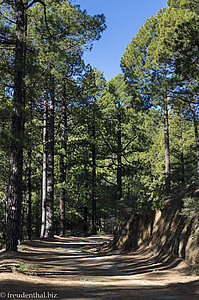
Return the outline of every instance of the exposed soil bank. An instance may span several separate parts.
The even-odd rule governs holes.
[[[182,207],[182,201],[178,199],[168,198],[165,199],[164,206],[160,209],[155,211],[148,207],[144,207],[139,214],[132,216],[127,222],[123,229],[120,231],[115,239],[114,244],[115,248],[120,249],[129,250],[136,249],[144,244],[150,247],[154,253],[158,253],[160,255],[165,254],[177,256],[185,260],[190,265],[199,265],[199,232],[198,219],[187,219],[180,214]]]

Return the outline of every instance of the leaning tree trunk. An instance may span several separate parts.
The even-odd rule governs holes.
[[[122,137],[121,128],[121,115],[119,112],[118,116],[118,120],[117,137],[117,146],[118,150],[117,151],[117,199],[119,202],[122,197],[122,146],[121,135]]]
[[[7,230],[6,251],[17,251],[18,238],[20,238],[21,226],[21,217],[22,195],[22,182],[23,160],[23,147],[24,125],[25,93],[24,74],[25,76],[25,58],[26,46],[25,39],[26,21],[26,17],[24,5],[21,0],[15,0],[15,8],[17,17],[16,24],[16,35],[15,58],[14,92],[13,100],[12,123],[12,143],[11,148],[10,167],[9,182],[7,202]]]
[[[54,101],[55,97],[54,84],[54,78],[52,74],[50,77],[50,98],[48,102],[48,146],[47,167],[47,188],[46,209],[46,225],[44,237],[47,238],[53,237],[53,233],[54,229],[53,227],[54,212]]]
[[[64,88],[64,92],[62,104],[62,108],[61,127],[61,144],[60,163],[60,184],[62,185],[60,189],[60,236],[64,236],[65,234],[65,213],[66,189],[65,185],[66,179],[66,165],[65,160],[66,154],[67,148],[66,150],[67,144],[67,125],[66,106],[66,101],[65,90]]]
[[[48,143],[48,139],[47,120],[48,112],[47,107],[48,101],[46,96],[44,100],[43,115],[43,161],[42,180],[42,194],[41,213],[41,228],[40,237],[44,237],[45,233],[46,225],[46,213],[47,185],[47,163],[48,149],[47,145]]]

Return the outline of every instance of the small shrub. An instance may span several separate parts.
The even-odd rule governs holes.
[[[29,275],[37,275],[38,273],[38,268],[40,268],[36,265],[35,265],[31,264],[33,265],[27,264],[21,264],[23,265],[11,267],[12,272],[18,272]]]
[[[198,217],[199,217],[199,199],[196,197],[187,197],[183,199],[184,204],[183,207],[181,214],[189,218]]]

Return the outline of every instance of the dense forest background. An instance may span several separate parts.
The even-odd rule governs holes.
[[[85,65],[82,57],[84,52],[92,49],[93,42],[99,40],[106,27],[104,15],[91,16],[70,1],[5,0],[1,2],[0,11],[0,184],[0,242],[2,246],[6,242],[6,251],[16,251],[19,239],[42,237],[48,238],[54,235],[110,233],[130,215],[137,212],[144,205],[149,203],[153,208],[161,206],[162,196],[185,186],[198,183],[199,171],[198,94],[199,6],[198,0],[168,0],[168,7],[163,9],[146,21],[127,48],[121,60],[122,73],[106,83],[103,73],[93,66]],[[195,199],[189,200],[187,204],[193,206]]]

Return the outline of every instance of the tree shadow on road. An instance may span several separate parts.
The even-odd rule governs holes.
[[[31,299],[35,298],[37,299],[41,298],[45,296],[48,299],[74,299],[78,300],[85,299],[104,299],[102,300],[111,299],[155,299],[169,299],[178,300],[198,299],[198,285],[199,281],[193,281],[186,283],[180,284],[171,284],[163,286],[149,285],[140,285],[142,286],[134,285],[130,286],[118,285],[92,285],[91,282],[86,285],[82,286],[75,285],[63,285],[57,286],[49,284],[38,284],[31,283],[21,280],[2,280],[1,283],[1,293],[5,293],[7,298],[17,299],[24,293],[25,297],[31,294],[33,295]],[[11,296],[16,293],[15,297]]]

